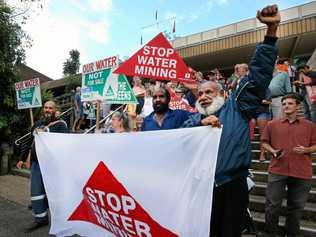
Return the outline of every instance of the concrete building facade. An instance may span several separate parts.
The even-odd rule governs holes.
[[[209,71],[217,66],[223,71],[228,73],[233,70],[233,64],[245,62],[248,63],[253,52],[255,45],[263,40],[266,28],[255,18],[251,18],[239,22],[183,37],[176,38],[172,43],[173,47],[177,50],[184,59],[188,65],[197,70],[204,72]],[[316,0],[308,3],[286,9],[281,11],[282,20],[278,32],[279,42],[278,40],[279,57],[296,58],[304,58],[308,59],[312,54],[316,47]]]

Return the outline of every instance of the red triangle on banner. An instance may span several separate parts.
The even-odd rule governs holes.
[[[196,83],[196,81],[192,80],[191,75],[189,69],[180,56],[177,52],[171,45],[162,33],[159,34],[138,51],[131,57],[117,68],[113,73],[124,74],[130,76],[138,76],[146,78],[150,78],[160,80],[167,80],[181,82]]]
[[[162,226],[151,217],[143,208],[128,192],[120,182],[116,179],[112,173],[103,162],[99,162],[99,163],[83,189],[83,199],[79,205],[67,220],[70,221],[84,221],[92,223],[103,228],[119,237],[144,237],[148,236],[157,237],[161,236],[168,237],[176,237],[178,236]]]
[[[197,110],[189,105],[187,102],[183,101],[181,97],[178,96],[175,92],[175,91],[170,88],[168,88],[169,94],[170,92],[170,97],[169,108],[174,109],[172,110],[179,109],[188,111],[192,113],[197,112]]]

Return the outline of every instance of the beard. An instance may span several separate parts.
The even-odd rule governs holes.
[[[155,103],[154,105],[153,103],[153,108],[154,112],[158,114],[162,114],[166,112],[167,112],[167,111],[169,108],[169,104],[161,103]]]
[[[195,106],[199,113],[204,115],[207,116],[212,115],[218,111],[224,104],[225,102],[223,98],[219,96],[215,96],[217,97],[214,97],[212,102],[208,107],[204,108],[202,107],[198,101],[197,100]]]
[[[46,126],[50,123],[56,120],[55,114],[47,113],[45,114],[44,115],[41,120],[42,120],[43,124]]]

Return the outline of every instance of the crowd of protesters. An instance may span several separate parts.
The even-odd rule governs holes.
[[[289,211],[286,221],[285,231],[287,236],[298,236],[300,216],[306,202],[311,185],[312,170],[311,153],[316,152],[316,146],[315,103],[311,102],[305,87],[316,84],[316,72],[311,71],[307,65],[300,65],[296,68],[288,63],[287,59],[277,59],[277,50],[275,46],[277,40],[276,31],[280,21],[280,17],[277,6],[269,6],[258,12],[258,19],[268,26],[267,33],[263,42],[257,46],[252,59],[249,65],[245,63],[236,64],[232,75],[226,79],[217,68],[204,73],[191,69],[192,77],[198,82],[194,84],[157,81],[135,77],[130,81],[138,101],[138,105],[127,105],[112,114],[101,129],[95,132],[115,133],[172,129],[208,125],[215,127],[224,126],[218,152],[212,210],[211,231],[210,236],[241,237],[244,216],[249,202],[247,181],[251,160],[251,141],[254,125],[258,125],[261,136],[261,148],[260,161],[264,161],[268,158],[266,151],[271,159],[269,170],[268,186],[266,196],[266,220],[267,226],[261,236],[277,236],[277,228],[282,200],[287,186],[288,198],[287,206]],[[88,128],[95,124],[96,116],[96,106],[92,103],[83,103],[80,99],[80,86],[76,89],[75,102],[76,120],[72,131],[80,130],[85,118],[89,120]],[[176,94],[177,98],[193,108],[195,112],[170,108],[171,95],[172,91]],[[100,114],[104,117],[119,106],[102,104]],[[298,111],[302,105],[306,119],[299,117]],[[36,211],[36,206],[32,204],[33,210]]]

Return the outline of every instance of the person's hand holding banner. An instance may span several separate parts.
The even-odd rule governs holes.
[[[204,126],[211,125],[212,127],[216,127],[220,128],[221,126],[219,119],[215,116],[213,115],[211,115],[207,117],[202,120],[201,123]]]

